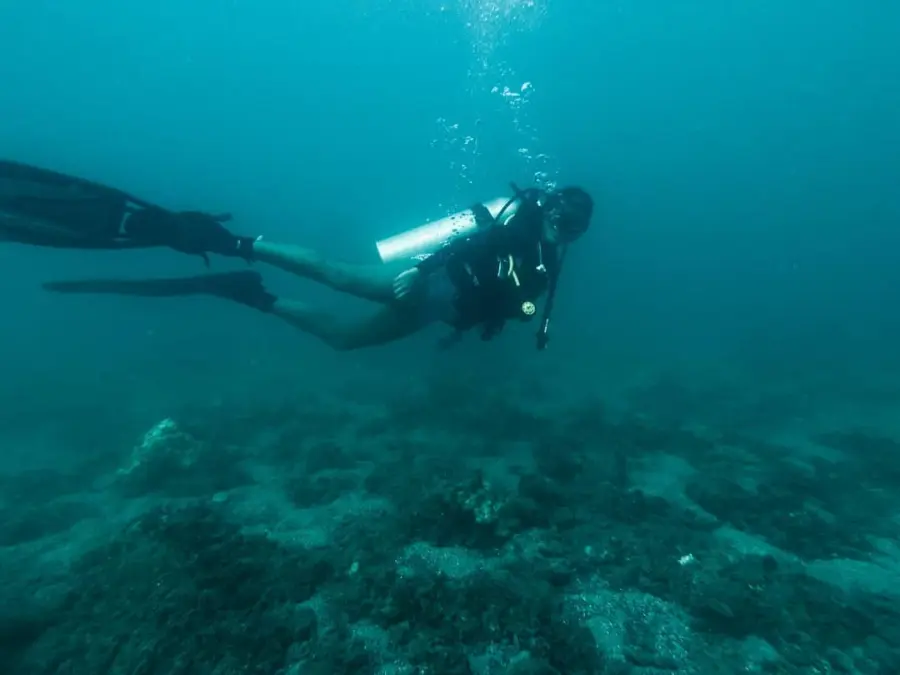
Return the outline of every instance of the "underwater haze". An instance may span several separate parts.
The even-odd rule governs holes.
[[[736,672],[754,659],[719,655],[716,640],[765,640],[786,672],[811,675],[819,662],[861,673],[899,672],[900,616],[878,603],[900,577],[899,508],[864,501],[879,523],[856,538],[858,494],[820,463],[853,456],[858,487],[899,502],[900,434],[900,3],[876,1],[431,0],[213,1],[8,0],[0,5],[0,156],[108,184],[171,209],[231,213],[234,232],[308,246],[340,260],[377,263],[376,240],[525,187],[584,186],[596,202],[591,230],[571,249],[560,284],[549,348],[535,351],[533,325],[510,327],[490,343],[470,334],[452,350],[437,349],[447,330],[438,326],[395,345],[340,354],[273,318],[204,296],[163,300],[46,294],[42,282],[75,277],[201,275],[203,260],[171,251],[67,251],[0,242],[4,311],[0,317],[0,508],[16,532],[0,528],[0,556],[21,581],[22,597],[72,583],[68,557],[111,542],[129,518],[196,499],[207,510],[174,535],[164,515],[146,527],[166,542],[209,541],[210,551],[231,535],[196,534],[201,522],[253,532],[294,570],[296,548],[344,551],[307,573],[308,598],[326,598],[352,566],[390,564],[404,557],[387,546],[503,552],[524,532],[579,532],[602,513],[629,513],[602,547],[596,533],[566,539],[542,583],[581,600],[574,614],[591,617],[589,645],[553,641],[572,616],[545,620],[549,633],[467,634],[466,671],[413,649],[408,635],[369,660],[321,666],[315,654],[348,653],[345,643],[234,655],[266,673],[334,672],[497,673],[478,649],[533,640],[529,656],[560,673]],[[686,623],[662,664],[628,657],[603,642],[595,621],[601,591],[582,590],[599,573],[610,585],[667,603]],[[714,584],[733,577],[749,589],[765,583],[717,558],[717,581],[683,585],[654,571],[612,572],[606,566],[663,555],[677,575],[703,545],[711,561],[725,527],[778,548],[779,594],[755,605]],[[43,663],[62,626],[85,624],[89,603],[67,597],[64,623],[29,616],[23,627],[3,614],[19,595],[0,600],[0,668],[3,673],[100,672],[101,652]],[[228,479],[159,487],[180,459],[110,497],[103,491],[144,460],[160,438],[180,451],[228,447]],[[351,534],[272,539],[272,532],[298,532],[348,495],[362,501],[342,512],[362,529],[383,499],[416,520],[402,537],[379,530],[368,554],[350,554]],[[852,609],[861,634],[815,627],[816,615],[839,622],[840,606],[813,607],[846,572],[829,568],[809,581],[789,565],[844,558],[878,566],[878,584]],[[38,525],[61,493],[18,487],[17,471],[73,471],[91,506],[64,527]],[[356,472],[365,460],[379,477],[314,484],[291,450],[324,440],[355,460],[327,471]],[[253,265],[276,292],[352,317],[368,307],[274,269]],[[447,611],[387,623],[347,607],[403,606],[397,586],[375,597],[340,588],[353,626],[437,626]],[[515,518],[496,521],[492,490],[532,469],[540,486],[527,495]],[[179,671],[169,660],[141,672],[136,645],[118,652],[120,673],[232,673],[213,659]],[[761,493],[694,483],[703,475],[767,485],[762,466],[793,476]],[[446,479],[438,507],[396,496],[425,477]],[[805,604],[811,615],[755,630],[771,608]],[[451,501],[472,531],[434,534]],[[839,541],[788,519],[809,506]],[[612,474],[577,485],[612,443]],[[508,457],[532,443],[547,452],[520,471]],[[261,565],[236,576],[276,585],[282,571]],[[263,493],[290,474],[290,508]],[[287,643],[311,645],[329,631],[318,608],[315,631]],[[213,256],[211,271],[247,269],[247,264]],[[684,537],[664,551],[647,547],[683,527]],[[459,444],[479,478],[458,475]],[[595,653],[603,657],[566,662],[553,653]],[[228,549],[223,558],[247,560],[257,552]],[[427,469],[416,463],[417,452],[440,458]],[[32,528],[57,538],[52,554]],[[28,518],[12,513],[27,492]],[[515,668],[510,650],[492,660]],[[830,477],[810,480],[799,464]],[[712,660],[693,660],[688,643]]]
[[[868,370],[892,360],[899,327],[891,300],[895,297],[900,139],[900,60],[895,53],[899,10],[888,3],[679,2],[675,3],[480,0],[305,3],[219,2],[132,4],[84,1],[8,3],[1,12],[0,141],[7,157],[112,184],[167,206],[233,212],[237,230],[319,247],[352,260],[375,259],[374,240],[507,191],[507,181],[531,184],[536,173],[548,181],[586,185],[599,204],[594,227],[571,261],[560,294],[552,351],[540,358],[545,364],[578,354],[581,362],[629,352],[628,359],[732,358],[826,368],[857,360]],[[36,285],[44,279],[126,269],[197,271],[198,263],[162,252],[109,255],[8,248],[2,250],[12,295],[3,330],[6,354],[19,364],[81,354],[83,364],[124,351],[178,351],[201,360],[223,351],[230,362],[274,339],[298,360],[321,357],[324,348],[271,322],[207,302],[159,304],[43,297]],[[503,340],[532,362],[528,337]],[[317,293],[292,280],[298,297]],[[432,357],[424,346],[412,372]],[[368,359],[368,355],[341,357],[341,364]]]

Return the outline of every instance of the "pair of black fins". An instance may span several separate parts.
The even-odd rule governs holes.
[[[123,231],[123,225],[130,215],[143,211],[168,214],[166,210],[123,191],[91,181],[13,161],[0,160],[0,241],[13,242],[42,247],[90,250],[111,250],[153,248],[165,245],[152,238],[136,238]],[[165,283],[171,291],[176,279],[122,281],[110,279],[51,283],[45,285],[48,289],[66,292],[112,292],[133,290],[142,295],[146,292],[152,294],[157,283]],[[193,286],[197,277],[185,279],[186,289]],[[228,220],[230,215],[211,216],[221,222]]]

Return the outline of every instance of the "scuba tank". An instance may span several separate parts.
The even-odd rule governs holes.
[[[421,260],[429,257],[452,241],[469,236],[482,226],[483,220],[477,216],[475,206],[440,219],[375,242],[382,262],[387,263],[409,259]],[[484,204],[492,220],[490,226],[507,226],[525,202],[532,202],[543,209],[546,193],[536,188],[521,189],[514,183],[510,183],[514,196],[498,198]],[[546,349],[549,339],[549,329],[561,270],[566,256],[567,246],[561,245],[557,260],[550,270],[546,301],[536,336],[536,346],[539,351]],[[530,317],[537,311],[533,302],[528,301],[522,304],[523,315]],[[458,331],[441,346],[447,347],[461,339],[462,331]],[[539,271],[548,273],[542,261]],[[538,247],[542,246],[541,242],[537,242]]]
[[[436,220],[378,241],[376,245],[381,260],[385,263],[408,259],[422,259],[431,255],[455,239],[468,236],[474,232],[479,226],[474,210],[469,208],[440,219]],[[519,194],[511,198],[505,197],[497,198],[484,204],[491,216],[497,224],[506,225],[517,212],[521,202]]]

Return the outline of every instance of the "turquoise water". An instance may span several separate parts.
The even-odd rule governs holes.
[[[751,662],[789,672],[897,673],[900,620],[891,605],[900,567],[896,540],[900,413],[897,246],[900,242],[900,6],[877,2],[587,2],[583,0],[449,0],[307,3],[241,0],[135,3],[36,0],[0,6],[0,156],[112,184],[170,208],[232,212],[235,232],[308,245],[336,258],[374,263],[376,239],[508,192],[507,184],[584,185],[598,202],[593,227],[566,262],[548,352],[535,353],[531,327],[514,327],[487,345],[473,336],[449,352],[436,349],[441,327],[378,350],[339,355],[273,319],[203,297],[164,301],[47,295],[40,282],[78,276],[200,274],[203,262],[171,252],[71,252],[1,244],[4,312],[0,320],[1,574],[10,581],[0,600],[0,672],[17,673],[387,672],[388,664],[422,673],[459,672],[395,627],[402,623],[465,657],[471,672],[510,672],[519,651],[562,672],[734,672]],[[307,635],[310,619],[244,603],[227,610],[244,629],[216,633],[234,662],[199,654],[192,664],[174,664],[187,624],[168,624],[149,608],[127,610],[152,595],[167,617],[186,615],[197,599],[174,590],[163,598],[109,570],[145,577],[165,569],[188,585],[214,584],[188,563],[197,552],[274,560],[234,574],[271,584],[311,555],[324,564],[278,592],[316,613],[317,636]],[[486,595],[499,568],[511,586],[482,608],[477,631],[457,609],[393,615],[384,606],[424,591],[384,580],[410,564],[421,575],[450,564],[452,586],[428,596],[434,605]],[[275,290],[354,317],[364,306],[257,264]],[[134,484],[123,478],[150,431],[169,418],[185,436],[164,438],[161,464]],[[654,650],[669,659],[653,664],[610,627],[653,616],[645,630],[676,637]],[[344,627],[380,656],[335,665],[350,648],[325,615],[344,613]],[[534,635],[503,603],[544,613],[544,602],[569,607]],[[517,498],[517,515],[480,531],[465,515]],[[284,632],[274,652],[237,646],[253,628]],[[728,577],[768,590],[763,603],[719,586]],[[337,466],[306,466],[329,442],[350,458]],[[591,640],[552,642],[562,624],[590,631]],[[575,468],[547,467],[546,447],[575,462]],[[559,653],[582,653],[586,643],[602,657],[566,663]],[[159,508],[176,509],[177,533],[160,524]],[[771,607],[806,607],[769,625]],[[462,493],[463,514],[443,521],[452,501]],[[105,624],[99,610],[121,612],[118,629]],[[166,541],[184,557],[154,559]],[[156,638],[155,666],[137,655]],[[855,629],[841,624],[839,607],[852,607]],[[214,272],[246,265],[214,258]],[[677,561],[662,571],[633,561]],[[528,547],[535,537],[552,542],[540,554]],[[60,646],[77,625],[90,634]],[[258,538],[223,545],[238,530]],[[835,589],[851,595],[818,606]]]

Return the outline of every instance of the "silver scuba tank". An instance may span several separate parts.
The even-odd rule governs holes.
[[[467,209],[448,216],[375,242],[382,262],[387,263],[405,259],[425,259],[453,240],[470,235],[479,227],[472,209]],[[500,225],[506,225],[516,213],[521,203],[518,197],[500,197],[483,204]]]

